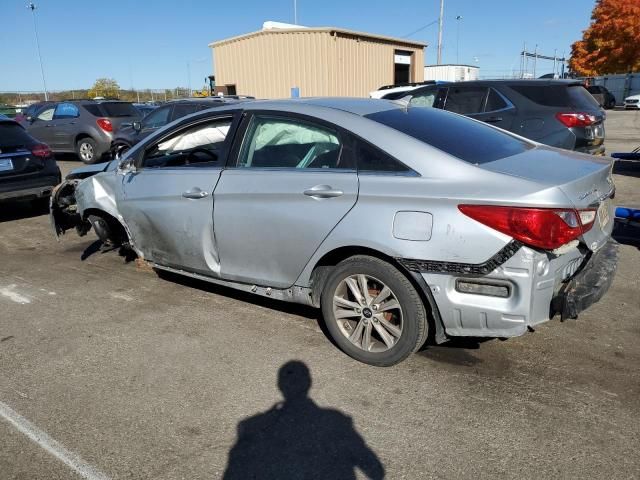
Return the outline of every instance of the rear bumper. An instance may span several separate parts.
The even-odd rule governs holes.
[[[604,155],[605,153],[605,148],[604,144],[599,144],[601,145],[591,146],[579,147],[574,150],[581,153],[584,153],[594,155]]]
[[[48,175],[30,176],[26,178],[12,181],[6,181],[0,182],[0,201],[23,199],[30,199],[41,198],[49,196],[56,185],[60,182],[61,178],[59,168],[56,172],[48,172]]]
[[[609,289],[613,281],[617,265],[619,244],[612,239],[587,260],[583,267],[561,290],[552,302],[552,310],[560,314],[562,319],[572,319],[577,318],[578,314],[600,300]]]

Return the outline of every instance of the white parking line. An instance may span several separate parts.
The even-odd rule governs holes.
[[[28,438],[76,472],[82,477],[88,480],[110,480],[108,476],[86,462],[76,454],[70,451],[57,441],[31,423],[4,403],[0,401],[0,416],[10,423],[19,431],[28,437]]]

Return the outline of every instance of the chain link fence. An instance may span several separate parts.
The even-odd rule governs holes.
[[[78,89],[76,90],[57,90],[47,91],[47,95],[42,91],[0,91],[0,105],[15,106],[27,106],[34,103],[47,100],[54,101],[81,99],[89,99],[89,89]],[[188,98],[194,93],[200,93],[200,91],[193,91],[187,88],[178,87],[170,89],[119,89],[116,94],[108,97],[121,100],[141,103],[148,102],[158,102],[181,98]]]

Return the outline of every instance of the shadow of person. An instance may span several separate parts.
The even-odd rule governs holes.
[[[312,381],[309,370],[305,364],[299,361],[290,361],[281,367],[278,374],[278,385],[284,397],[284,401],[276,404],[269,410],[238,423],[237,441],[230,451],[227,467],[223,478],[227,480],[254,479],[354,479],[356,467],[371,479],[384,479],[385,470],[381,462],[355,429],[351,418],[337,410],[321,408],[308,396]]]

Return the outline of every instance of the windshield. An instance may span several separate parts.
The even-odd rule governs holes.
[[[366,115],[370,119],[385,125],[408,135],[462,160],[476,165],[485,163],[521,153],[533,147],[531,143],[521,140],[507,133],[462,116],[435,109],[416,107],[417,108],[397,109],[389,110]]]

